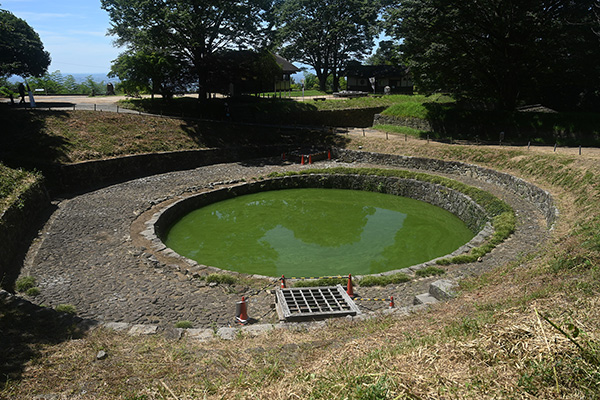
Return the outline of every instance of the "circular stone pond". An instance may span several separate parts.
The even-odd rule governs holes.
[[[357,275],[376,274],[404,268],[455,252],[472,239],[488,220],[481,208],[465,195],[442,186],[417,180],[373,176],[310,175],[281,178],[245,184],[195,195],[174,204],[161,213],[155,226],[156,233],[167,246],[179,254],[198,263],[226,270],[266,276],[311,277],[352,274]]]
[[[373,274],[408,267],[452,252],[473,238],[474,234],[458,217],[443,209],[418,200],[381,193],[351,190],[306,188],[269,191],[246,195],[207,205],[189,213],[172,226],[166,235],[164,243],[179,254],[203,264],[244,273],[272,276],[289,276],[358,275]]]

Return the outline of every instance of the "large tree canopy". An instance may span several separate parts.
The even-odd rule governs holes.
[[[278,65],[274,56],[269,52],[265,50],[258,52],[246,50],[248,51],[233,51],[221,52],[210,59],[210,70],[208,82],[208,88],[212,92],[236,95],[266,91],[272,91],[274,87],[275,82],[283,76],[282,68]]]
[[[157,52],[148,52],[142,50],[131,53],[122,53],[113,63],[109,76],[113,77],[117,76],[122,82],[123,87],[127,93],[136,93],[140,91],[146,91],[150,92],[153,99],[155,93],[160,93],[163,99],[170,99],[175,92],[185,90],[184,83],[189,79],[185,79],[189,74],[185,63],[169,54]]]
[[[313,67],[319,80],[321,90],[325,90],[327,78],[332,73],[334,85],[333,89],[337,91],[338,75],[348,61],[353,58],[361,58],[372,48],[375,35],[379,32],[378,17],[380,10],[380,0],[278,0],[275,6],[275,24],[279,31],[279,37],[282,47],[282,54],[288,58],[309,65]]]
[[[50,62],[50,55],[44,48],[38,34],[23,20],[18,18],[8,11],[4,10],[0,10],[0,76],[18,75],[26,77],[31,76],[41,76],[46,73]]]
[[[387,32],[395,38],[402,41],[402,47],[415,81],[422,91],[448,91],[462,97],[492,100],[501,108],[512,109],[520,102],[538,101],[564,95],[568,91],[590,92],[599,87],[600,56],[598,39],[594,35],[594,6],[599,0],[402,0],[397,7],[391,9],[387,16]]]
[[[401,50],[400,49],[400,45],[391,40],[383,40],[379,42],[378,47],[375,53],[369,57],[366,61],[366,65],[382,65],[399,66],[403,63]]]
[[[116,45],[127,46],[132,50],[155,51],[169,54],[188,63],[192,68],[198,79],[200,98],[206,98],[207,58],[221,50],[247,46],[252,47],[263,38],[261,34],[264,12],[270,5],[270,0],[101,0],[102,8],[107,11],[112,22],[108,32],[117,36]]]

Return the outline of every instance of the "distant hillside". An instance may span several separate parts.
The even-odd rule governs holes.
[[[82,83],[86,80],[88,76],[92,76],[94,82],[100,83],[104,81],[104,83],[108,83],[109,81],[114,83],[119,82],[119,78],[108,78],[107,73],[69,73],[61,71],[62,76],[65,77],[69,75],[72,75],[77,83]],[[8,79],[10,83],[15,83],[23,81],[23,78],[19,76],[12,76]]]

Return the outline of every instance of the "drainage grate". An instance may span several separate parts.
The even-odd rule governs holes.
[[[336,286],[324,287],[292,288],[280,289],[276,290],[276,306],[280,320],[291,321],[326,318],[360,314],[358,307],[348,295],[341,285]]]

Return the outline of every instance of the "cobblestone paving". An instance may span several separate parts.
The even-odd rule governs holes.
[[[229,325],[233,322],[235,303],[243,296],[249,298],[248,313],[253,322],[268,323],[277,322],[277,315],[271,306],[274,301],[273,291],[278,285],[278,281],[260,281],[242,280],[236,285],[208,285],[203,281],[181,272],[176,266],[146,255],[147,248],[132,236],[132,227],[142,214],[157,204],[215,185],[268,175],[271,171],[296,170],[312,167],[269,162],[264,160],[253,163],[237,163],[213,165],[188,171],[175,172],[138,179],[69,198],[56,201],[56,209],[41,231],[28,252],[22,274],[35,276],[42,293],[30,301],[53,307],[61,303],[75,305],[79,316],[103,322],[121,322],[170,326],[179,321],[187,320],[192,322],[195,328],[215,328]],[[452,279],[477,274],[528,253],[544,242],[548,234],[541,214],[529,203],[511,193],[472,178],[452,176],[453,178],[487,190],[502,198],[514,207],[518,216],[518,228],[510,240],[477,263],[451,267],[444,277]],[[397,306],[410,305],[415,295],[427,292],[429,283],[440,278],[427,278],[381,288],[356,288],[357,293],[364,297],[388,297],[393,294]],[[387,302],[360,302],[361,309],[366,312],[387,309]],[[344,164],[333,162],[313,164],[320,168],[330,165],[339,166]],[[364,165],[353,163],[353,167]]]

